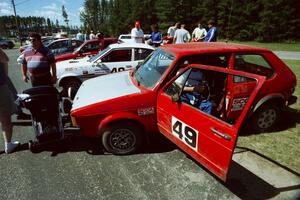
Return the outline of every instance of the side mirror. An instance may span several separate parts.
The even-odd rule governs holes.
[[[171,98],[173,102],[175,102],[179,103],[180,101],[180,97],[178,93],[176,93],[172,95]]]

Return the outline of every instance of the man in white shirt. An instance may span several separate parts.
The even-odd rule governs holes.
[[[135,23],[135,29],[134,27],[131,31],[131,37],[134,41],[134,42],[138,43],[142,43],[146,42],[144,40],[144,34],[141,28],[140,27],[140,23],[141,22],[137,21]]]
[[[173,38],[173,43],[178,44],[182,43],[186,43],[190,41],[191,37],[189,33],[185,28],[185,24],[182,24],[180,29],[178,29],[175,31],[174,40]]]
[[[203,41],[204,37],[205,38],[207,34],[207,32],[205,28],[202,28],[200,21],[198,24],[198,27],[195,28],[192,34],[192,41],[196,42],[200,42]]]
[[[96,38],[96,37],[92,30],[91,31],[91,32],[89,36],[90,41],[91,40]]]

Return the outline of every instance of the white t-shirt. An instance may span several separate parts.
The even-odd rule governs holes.
[[[89,36],[90,41],[91,40],[96,38],[96,37],[92,32]]]
[[[184,29],[180,28],[182,29],[177,29],[175,32],[174,38],[176,38],[175,43],[176,44],[185,43],[190,41],[191,37],[189,33],[186,29]]]
[[[202,28],[201,30],[198,26],[197,28],[195,28],[192,34],[197,42],[200,38],[203,38],[204,39],[207,34],[207,33],[206,29]]]
[[[174,26],[173,26],[169,27],[169,28],[167,32],[169,36],[170,35],[172,37],[174,37],[175,33],[175,31],[178,29]]]
[[[144,35],[143,31],[142,30],[142,29],[133,28],[131,31],[131,38],[137,43],[143,43]]]

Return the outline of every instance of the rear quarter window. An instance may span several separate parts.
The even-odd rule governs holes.
[[[274,73],[274,71],[272,67],[269,63],[262,55],[256,54],[238,54],[234,56],[234,69],[236,69],[240,71],[243,71],[259,75],[267,76],[265,77],[270,78]],[[235,79],[235,82],[247,82],[245,81],[247,80],[243,81],[243,79]]]

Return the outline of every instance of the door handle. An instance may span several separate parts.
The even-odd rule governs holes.
[[[133,66],[128,65],[124,67],[128,68],[131,68]]]
[[[231,141],[231,136],[227,134],[225,134],[219,131],[212,127],[211,130],[212,131],[217,135],[229,141]]]

